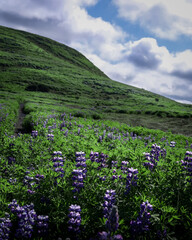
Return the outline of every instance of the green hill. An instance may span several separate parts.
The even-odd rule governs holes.
[[[19,104],[24,103],[23,112],[30,115],[31,112],[49,110],[70,113],[80,116],[97,119],[104,119],[115,120],[135,126],[142,126],[192,136],[192,134],[189,129],[192,129],[192,105],[181,104],[156,94],[137,88],[117,82],[112,80],[90,62],[87,58],[77,51],[65,45],[41,36],[0,26],[0,90],[1,120],[6,111],[10,114],[13,113],[16,119],[18,116]]]

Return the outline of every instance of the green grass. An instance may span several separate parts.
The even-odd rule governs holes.
[[[192,232],[192,222],[191,175],[182,165],[181,161],[187,156],[186,151],[190,152],[192,145],[192,105],[184,105],[150,92],[123,84],[111,80],[80,53],[64,45],[43,37],[25,32],[7,28],[0,26],[0,190],[0,224],[8,212],[12,223],[10,239],[16,239],[15,234],[18,227],[19,217],[7,207],[14,198],[22,206],[33,203],[37,215],[49,216],[48,235],[40,237],[37,230],[38,226],[36,218],[32,239],[64,239],[68,237],[75,239],[75,235],[68,231],[69,209],[70,204],[77,204],[81,206],[81,222],[79,238],[83,240],[96,237],[98,232],[107,231],[103,214],[103,204],[106,191],[112,189],[116,191],[115,204],[118,208],[120,224],[117,231],[111,235],[120,234],[126,239],[134,238],[138,240],[159,239],[181,240],[190,239]],[[148,232],[143,232],[137,236],[132,236],[130,222],[137,219],[140,209],[140,204],[147,200],[153,205]],[[84,182],[84,187],[74,199],[72,174],[73,170],[77,168],[75,152],[85,151],[87,173]],[[150,153],[155,142],[167,155],[160,156],[153,170],[145,166],[144,152]],[[122,161],[128,161],[128,168],[132,167],[138,170],[137,186],[132,186],[129,193],[125,195],[128,174],[122,170]],[[62,168],[65,174],[61,177],[54,170],[53,151],[61,151],[65,160]],[[90,155],[91,151],[106,154],[105,161],[106,166],[100,168],[100,163],[91,160]],[[23,123],[23,134],[16,134],[14,128]],[[38,137],[31,136],[32,129],[38,131]],[[45,177],[40,180],[36,179],[38,173]],[[53,140],[49,140],[47,134],[54,134]],[[170,146],[172,141],[176,142],[175,148]],[[112,166],[112,161],[117,161],[117,166]],[[166,238],[162,235],[165,229],[167,233]],[[26,118],[21,122],[21,115]],[[190,166],[192,160],[188,160]],[[114,175],[118,177],[114,181]],[[160,232],[161,237],[156,233]]]
[[[112,189],[116,192],[114,204],[118,207],[119,217],[119,225],[118,230],[110,235],[120,234],[126,239],[145,240],[152,239],[157,240],[161,239],[180,240],[190,239],[192,232],[192,209],[191,188],[192,180],[189,172],[185,170],[181,162],[186,156],[186,151],[191,151],[192,138],[181,135],[175,135],[169,132],[166,133],[160,130],[154,130],[141,127],[131,127],[126,124],[108,120],[96,120],[84,118],[86,113],[78,112],[74,116],[57,112],[47,108],[39,112],[28,110],[36,105],[26,103],[24,111],[28,114],[24,123],[26,128],[30,129],[29,134],[10,135],[14,133],[12,127],[16,115],[11,114],[5,115],[1,125],[0,146],[0,187],[1,191],[0,200],[0,218],[4,218],[8,212],[12,225],[9,239],[22,239],[14,236],[17,230],[20,217],[8,207],[14,198],[21,207],[33,203],[37,215],[49,216],[47,235],[41,237],[37,231],[37,219],[34,220],[32,238],[37,240],[65,238],[77,239],[75,235],[68,230],[69,223],[69,207],[74,203],[81,207],[81,217],[80,232],[78,236],[78,240],[100,239],[97,237],[98,232],[107,231],[103,210],[105,192]],[[132,236],[130,221],[138,218],[141,203],[148,200],[154,209],[150,213],[149,231],[137,232],[137,236]],[[86,176],[83,181],[84,186],[78,193],[74,193],[73,174],[74,169],[82,169],[77,167],[76,152],[84,151],[86,160]],[[144,153],[151,152],[153,144],[157,144],[167,154],[159,156],[155,166],[152,170],[145,166],[146,160]],[[131,185],[131,190],[126,194],[128,173],[122,167],[123,161],[128,161],[126,168],[133,168],[138,170],[137,185]],[[61,151],[65,162],[61,167],[64,172],[62,176],[55,170],[53,156],[54,151]],[[90,155],[91,151],[106,154],[104,165],[91,159]],[[166,229],[167,238],[159,237],[157,233],[163,234]],[[32,129],[37,131],[37,136],[31,136]],[[53,140],[47,139],[50,133],[54,135]],[[170,146],[172,140],[176,142],[175,148]],[[37,174],[43,175],[43,179],[37,180]],[[12,104],[13,111],[18,107]],[[113,167],[113,161],[118,162]]]
[[[77,112],[82,111],[87,117],[98,116],[102,116],[103,119],[111,119],[126,123],[133,126],[138,125],[155,129],[160,129],[190,136],[192,136],[191,128],[192,130],[192,106],[176,102],[156,94],[111,80],[80,53],[73,49],[47,38],[25,32],[12,29],[1,26],[0,29],[0,102],[7,103],[10,99],[15,100],[22,99],[22,102],[27,104],[28,111],[40,111],[45,108],[56,111]]]

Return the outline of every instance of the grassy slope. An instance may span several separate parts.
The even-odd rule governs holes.
[[[170,130],[174,133],[179,133],[192,136],[190,129],[192,129],[192,105],[184,105],[150,92],[113,81],[109,78],[80,53],[73,49],[47,38],[25,32],[3,27],[0,26],[0,103],[8,103],[11,105],[15,100],[25,103],[25,112],[40,111],[45,108],[63,112],[83,112],[84,116],[91,116],[95,118],[111,119],[130,124],[134,126],[139,125],[150,128],[160,129],[166,131]]]

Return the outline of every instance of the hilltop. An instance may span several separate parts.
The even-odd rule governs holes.
[[[15,119],[18,118],[19,106],[23,106],[22,112],[29,115],[36,111],[38,112],[46,109],[58,112],[72,113],[76,116],[98,119],[103,119],[114,120],[128,124],[132,126],[141,126],[181,134],[192,136],[192,133],[188,130],[192,128],[192,105],[182,104],[151,92],[114,81],[107,76],[84,56],[76,50],[65,45],[44,37],[26,32],[12,29],[0,26],[0,103],[2,109],[7,109],[15,114]]]

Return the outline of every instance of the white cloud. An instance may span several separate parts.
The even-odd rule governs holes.
[[[141,0],[113,0],[113,3],[117,6],[118,10],[119,16],[123,18],[133,22],[137,22],[141,24],[141,26],[156,34],[156,36],[167,39],[176,39],[178,36],[183,34],[192,37],[192,1],[186,0],[149,0],[145,1]]]
[[[187,99],[192,99],[191,93],[192,89],[192,70],[191,66],[192,58],[192,51],[188,50],[172,54],[166,47],[160,46],[154,38],[142,38],[136,41],[128,41],[128,34],[123,31],[120,27],[105,21],[101,18],[93,18],[87,12],[85,7],[96,4],[99,0],[26,0],[3,0],[0,6],[0,23],[5,22],[8,26],[22,29],[52,38],[75,48],[81,52],[112,79],[164,95],[169,96],[183,97]],[[144,2],[140,0],[115,0],[119,8],[119,14],[133,21],[140,21],[141,24],[145,24],[158,34],[162,36],[167,34],[170,38],[182,33],[180,29],[181,23],[191,21],[188,12],[181,22],[182,10],[177,12],[173,9],[169,7],[173,5],[173,0],[168,1],[148,0]],[[185,7],[192,3],[184,0]],[[178,24],[177,28],[172,30],[173,24]],[[159,15],[154,14],[160,9],[161,10]],[[179,0],[175,0],[176,5]],[[170,22],[175,18],[175,22]],[[164,19],[161,18],[163,13]],[[150,16],[154,16],[152,20]]]

